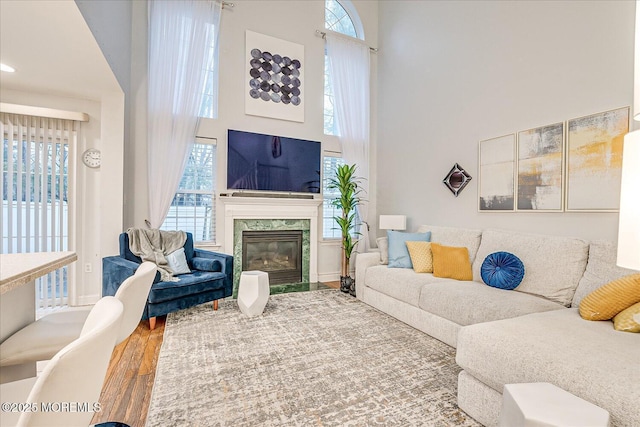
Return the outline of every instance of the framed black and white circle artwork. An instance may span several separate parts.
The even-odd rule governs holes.
[[[303,86],[304,78],[303,62],[304,58],[304,46],[299,44],[246,30],[246,38],[247,60],[246,64],[245,109],[246,114],[300,122],[304,122]]]

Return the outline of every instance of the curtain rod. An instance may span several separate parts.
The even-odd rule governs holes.
[[[228,7],[229,8],[234,8],[235,6],[235,4],[231,2],[222,1],[222,8]]]
[[[320,35],[323,39],[326,39],[327,32],[316,30],[316,34]],[[369,46],[370,51],[377,53],[378,52],[378,48],[371,47]],[[340,33],[335,33],[337,34],[345,37],[349,37],[350,36],[346,36]],[[365,43],[363,40],[359,39],[354,39],[363,43]]]

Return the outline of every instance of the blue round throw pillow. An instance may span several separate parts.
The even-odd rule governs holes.
[[[524,276],[525,270],[522,261],[516,256],[507,252],[496,252],[487,256],[483,262],[480,271],[482,279],[487,285],[498,288],[508,290],[515,289],[521,282]]]

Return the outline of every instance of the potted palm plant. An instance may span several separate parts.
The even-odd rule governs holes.
[[[360,201],[360,197],[361,189],[359,185],[361,179],[355,175],[356,165],[349,165],[346,164],[337,166],[335,176],[329,179],[328,188],[337,191],[340,196],[332,201],[332,205],[341,210],[341,215],[334,218],[341,232],[342,254],[340,285],[341,292],[348,292],[355,296],[355,281],[350,275],[350,258],[358,242],[358,238],[353,238],[361,234],[354,230],[356,219],[356,208]]]

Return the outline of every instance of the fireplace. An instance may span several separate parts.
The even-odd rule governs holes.
[[[269,273],[269,285],[288,283],[298,283],[302,281],[303,274],[302,270],[303,230],[294,230],[252,231],[244,230],[242,234],[242,271],[259,270]]]
[[[224,252],[234,255],[234,298],[237,297],[237,291],[241,272],[248,269],[243,267],[242,242],[242,235],[244,231],[279,231],[302,230],[302,279],[297,283],[314,283],[318,281],[318,232],[319,208],[322,203],[322,199],[304,199],[244,197],[221,196],[220,200],[224,207]]]

